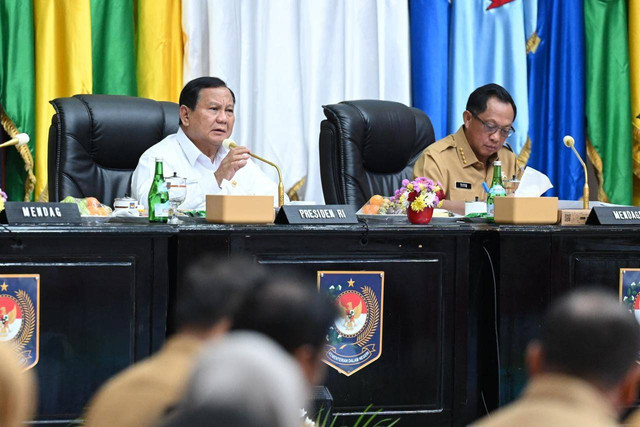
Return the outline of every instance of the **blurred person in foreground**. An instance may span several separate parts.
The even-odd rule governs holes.
[[[314,283],[290,275],[283,278],[276,278],[247,297],[237,312],[232,327],[235,332],[244,330],[259,332],[271,338],[291,354],[298,363],[310,385],[320,384],[324,379],[325,367],[322,358],[326,344],[327,330],[339,316],[337,305],[325,295],[319,293]]]
[[[635,402],[640,374],[640,369],[636,362],[640,348],[640,327],[632,314],[621,304],[613,293],[591,288],[575,290],[557,301],[552,305],[543,322],[540,339],[531,342],[527,348],[526,363],[530,377],[529,383],[519,399],[482,419],[473,425],[485,426],[615,426],[624,408]]]
[[[235,312],[248,292],[260,285],[266,276],[263,268],[247,259],[241,258],[220,259],[207,255],[187,268],[182,286],[178,291],[178,299],[176,313],[177,333],[170,337],[158,353],[139,363],[135,364],[108,381],[96,394],[89,405],[85,425],[90,426],[130,426],[140,427],[156,425],[159,418],[181,398],[197,356],[206,340],[216,341],[229,330]]]
[[[36,406],[36,385],[33,370],[23,371],[18,362],[18,357],[11,347],[8,343],[0,343],[0,395],[3,397],[0,400],[0,426],[5,427],[17,427],[32,419],[34,415]]]
[[[247,296],[234,318],[232,333],[217,344],[211,343],[205,348],[194,371],[185,397],[175,412],[168,417],[165,427],[185,425],[266,426],[276,426],[285,427],[302,425],[299,410],[306,406],[311,386],[322,381],[324,374],[322,358],[328,328],[338,316],[337,306],[325,295],[320,294],[312,284],[290,275],[285,277],[274,277],[266,284]],[[211,420],[205,415],[219,412],[225,414],[226,423],[208,423],[198,424],[198,420]],[[233,353],[238,355],[234,360]]]
[[[260,333],[245,331],[239,331],[227,335],[216,345],[210,345],[203,351],[195,368],[185,396],[178,410],[167,417],[163,427],[197,426],[244,427],[301,427],[300,409],[306,405],[307,385],[303,373],[293,357],[274,341]]]

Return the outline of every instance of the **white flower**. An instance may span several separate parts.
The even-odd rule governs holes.
[[[337,289],[340,290],[341,290],[341,285],[338,285]]]
[[[300,418],[304,418],[304,426],[310,426],[314,427],[316,426],[315,422],[310,419],[310,418],[305,415],[307,415],[307,411],[303,408],[301,408],[299,414],[300,412]]]
[[[425,201],[426,205],[430,207],[434,207],[435,203],[435,193],[430,193],[432,192],[425,194]]]
[[[332,285],[328,288],[331,290],[335,289],[336,288]]]
[[[339,338],[342,338],[342,335],[340,334],[339,333],[337,337]]]

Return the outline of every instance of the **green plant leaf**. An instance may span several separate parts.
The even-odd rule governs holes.
[[[383,425],[383,424],[392,420],[391,418],[385,418],[381,420],[380,420],[374,425],[371,427],[378,427]],[[395,420],[398,421],[399,419]]]
[[[375,413],[374,412],[368,420],[367,420],[363,426],[363,427],[367,427],[378,415],[382,410],[383,409],[378,409]]]
[[[371,404],[367,406],[364,411],[358,418],[353,426],[354,427],[358,427],[359,423],[363,420],[364,417],[371,408],[374,405],[372,404]]]

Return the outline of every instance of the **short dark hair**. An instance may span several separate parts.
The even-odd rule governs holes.
[[[515,103],[507,90],[498,84],[490,83],[475,89],[469,96],[466,107],[468,111],[477,115],[483,113],[486,109],[488,100],[493,97],[504,103],[510,103],[513,109],[514,116],[513,120],[515,121],[517,110]]]
[[[187,83],[182,90],[179,99],[179,105],[184,105],[191,110],[195,109],[199,99],[201,89],[223,87],[228,89],[232,97],[234,105],[236,101],[234,92],[228,87],[224,81],[219,78],[206,76],[204,77],[200,77],[192,80]],[[181,120],[179,118],[179,124],[181,124]]]
[[[544,355],[545,366],[550,370],[578,377],[606,388],[616,386],[636,362],[640,348],[640,326],[633,315],[620,303],[614,293],[598,288],[582,288],[568,294],[554,303],[546,315],[542,327],[540,340]]]
[[[248,258],[240,257],[222,258],[207,254],[188,266],[184,275],[182,282],[177,290],[176,321],[178,328],[186,327],[205,328],[211,327],[224,318],[232,318],[248,292],[259,286],[265,281],[267,276],[265,268]]]
[[[232,328],[236,330],[249,330],[259,332],[269,337],[278,343],[289,353],[304,345],[310,345],[318,352],[325,346],[327,330],[338,316],[338,310],[335,304],[324,294],[320,294],[312,282],[306,282],[296,274],[290,273],[285,276],[281,274],[273,278],[246,298],[241,307],[236,313]]]

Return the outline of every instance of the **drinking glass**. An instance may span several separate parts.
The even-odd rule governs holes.
[[[169,215],[168,224],[180,224],[184,222],[177,218],[177,208],[185,201],[187,190],[186,178],[178,177],[174,171],[174,175],[165,179],[169,196]]]

